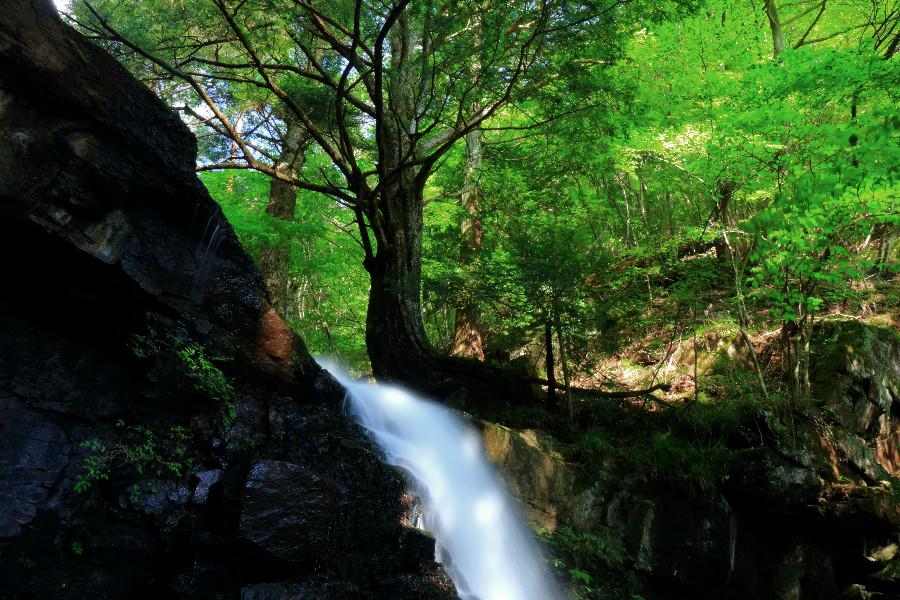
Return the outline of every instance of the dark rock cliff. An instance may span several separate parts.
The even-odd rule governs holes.
[[[180,120],[110,57],[59,21],[49,1],[0,0],[0,250],[5,266],[0,315],[0,598],[266,598],[449,597],[446,579],[433,561],[433,541],[400,525],[402,484],[354,424],[341,416],[342,392],[272,311],[258,275],[227,222],[194,175],[195,140]]]

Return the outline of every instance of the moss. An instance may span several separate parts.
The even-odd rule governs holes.
[[[823,321],[817,328],[812,340],[823,358],[832,355],[841,356],[849,352],[865,355],[869,355],[877,351],[876,344],[880,343],[889,345],[900,344],[900,332],[888,327],[880,326],[856,320],[842,320],[838,321]]]

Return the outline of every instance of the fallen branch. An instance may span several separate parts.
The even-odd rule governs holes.
[[[671,385],[666,383],[657,384],[645,389],[635,390],[611,391],[607,391],[591,388],[579,388],[557,384],[556,382],[555,387],[562,390],[572,393],[605,398],[623,399],[639,397],[649,397],[659,401],[659,399],[652,395],[652,392],[660,390],[667,392],[671,390]],[[550,385],[550,381],[537,377],[530,377],[525,379],[529,382],[547,386]]]

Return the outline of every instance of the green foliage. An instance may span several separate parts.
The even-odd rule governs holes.
[[[164,339],[153,325],[147,325],[147,334],[133,334],[129,342],[129,348],[136,357],[143,360],[151,359],[157,356],[174,338]]]
[[[645,407],[613,400],[597,399],[590,400],[582,413],[580,427],[570,434],[560,449],[567,459],[579,465],[587,481],[599,474],[619,473],[623,475],[639,473],[665,484],[678,487],[691,493],[702,492],[718,486],[727,476],[740,449],[756,446],[762,442],[758,421],[781,407],[781,397],[775,393],[767,400],[761,396],[756,381],[756,375],[724,360],[705,376],[699,402],[684,405],[656,406],[657,410],[648,414]]]
[[[193,467],[193,460],[188,453],[189,434],[185,428],[177,425],[168,427],[162,436],[150,428],[142,425],[128,425],[120,419],[117,423],[117,440],[109,445],[95,439],[82,441],[81,446],[87,453],[77,474],[73,488],[76,493],[85,493],[96,482],[109,480],[111,468],[125,468],[134,473],[137,480],[128,488],[133,503],[137,501],[143,488],[148,487],[147,478],[181,478]]]
[[[896,227],[900,221],[896,207],[896,163],[872,161],[869,168],[860,168],[858,160],[869,153],[897,153],[896,139],[890,141],[891,121],[875,121],[865,137],[874,147],[846,146],[846,140],[859,129],[859,123],[839,126],[809,126],[807,135],[824,138],[830,142],[822,145],[816,170],[798,169],[797,173],[789,178],[772,204],[748,221],[746,227],[756,242],[750,257],[754,262],[750,270],[750,281],[760,295],[761,301],[771,307],[774,318],[793,323],[804,315],[821,311],[825,301],[823,295],[828,292],[832,303],[839,303],[852,292],[846,285],[848,281],[861,279],[874,265],[871,259],[854,251],[877,225]]]
[[[363,258],[361,249],[345,232],[335,229],[334,224],[352,219],[347,210],[323,196],[305,192],[299,192],[296,212],[292,221],[275,218],[266,212],[270,180],[257,172],[203,172],[202,180],[234,228],[241,242],[257,263],[266,249],[274,247],[287,249],[292,291],[296,291],[296,309],[288,312],[288,323],[302,335],[310,353],[335,357],[352,369],[363,373],[369,371],[364,339],[369,280],[361,266]],[[305,167],[311,171],[322,167],[311,158]]]
[[[86,457],[82,466],[82,470],[76,477],[76,481],[73,488],[76,493],[81,493],[90,489],[92,482],[95,481],[108,480],[108,462],[105,457],[106,451],[106,447],[97,440],[86,440],[80,445],[88,450],[92,453]]]
[[[212,359],[208,357],[203,347],[195,343],[190,343],[177,350],[176,354],[180,360],[185,373],[191,382],[195,390],[223,404],[223,423],[225,427],[230,427],[237,416],[236,405],[233,400],[234,391],[233,387],[221,370],[213,364]]]
[[[569,581],[572,596],[578,600],[601,599],[613,599],[632,600],[636,599],[637,578],[630,568],[633,561],[624,548],[621,533],[610,528],[600,527],[594,532],[575,531],[566,525],[553,531],[535,527],[536,534],[545,545],[551,557],[551,564],[562,579]]]
[[[612,454],[615,447],[613,441],[605,430],[601,428],[593,427],[580,433],[580,438],[577,442],[580,452],[587,457],[601,458]]]
[[[570,18],[576,26],[551,30],[513,94],[483,125],[480,167],[470,164],[462,141],[440,157],[425,185],[421,266],[424,318],[430,340],[440,352],[452,349],[458,310],[476,307],[489,357],[529,355],[537,364],[545,323],[553,323],[558,370],[563,349],[572,379],[592,381],[607,358],[644,363],[664,359],[673,342],[715,331],[759,331],[781,325],[791,345],[781,351],[798,371],[809,362],[807,342],[812,322],[828,312],[893,311],[900,301],[891,279],[897,271],[898,70],[868,13],[854,3],[828,3],[821,12],[783,14],[786,48],[773,60],[772,33],[758,6],[733,0],[626,3],[596,19],[585,18],[593,3],[559,3],[552,18],[557,25]],[[364,329],[369,285],[355,211],[326,194],[300,191],[294,218],[278,219],[266,212],[271,180],[264,174],[225,170],[202,173],[202,179],[233,225],[241,241],[258,262],[274,247],[288,254],[292,307],[287,318],[315,354],[331,354],[361,373],[369,372]],[[225,66],[248,64],[244,47],[234,42],[202,44],[191,50],[169,43],[173,39],[232,39],[218,9],[204,1],[127,3],[99,0],[93,4],[133,42],[175,64],[190,66],[235,127],[244,127],[260,161],[271,166],[280,154],[287,111],[252,67]],[[439,135],[447,117],[490,99],[508,78],[514,56],[494,51],[516,46],[534,3],[457,3],[434,14],[432,4],[410,3],[407,15],[410,28],[427,25],[438,44],[433,50],[435,101],[422,103],[417,125],[424,141]],[[372,184],[380,157],[376,123],[363,113],[372,91],[349,72],[354,102],[338,100],[327,78],[337,79],[346,58],[325,49],[314,78],[302,76],[308,57],[296,47],[307,25],[294,3],[246,3],[236,7],[251,42],[273,63],[298,64],[302,69],[269,69],[280,88],[303,107],[327,140],[341,140]],[[111,46],[172,105],[196,106],[191,90],[112,41]],[[298,175],[308,182],[349,191],[320,140],[311,142]],[[480,249],[463,260],[461,230],[469,215],[459,200],[466,185],[476,198],[482,236]],[[235,151],[230,142],[198,125],[202,163],[232,159]],[[701,384],[700,400],[720,401],[730,383],[713,376]],[[336,23],[353,24],[352,4],[337,1],[320,7]],[[371,27],[384,13],[378,3],[364,3],[362,23]],[[665,447],[679,442],[658,440],[658,456],[646,456],[645,465],[669,464]],[[585,452],[602,452],[601,438],[585,441]],[[333,129],[345,104],[344,138]],[[78,20],[96,25],[96,19],[81,7]],[[523,421],[546,418],[525,413],[511,416]],[[697,457],[710,473],[718,462]],[[769,393],[781,393],[780,383],[769,381]],[[362,228],[375,234],[371,217]],[[718,452],[713,440],[703,452]]]
[[[667,432],[655,432],[646,446],[637,446],[633,448],[634,453],[630,459],[640,468],[646,470],[658,478],[678,480],[709,489],[721,481],[727,473],[731,458],[731,451],[723,441],[698,442]]]
[[[227,401],[232,398],[234,390],[222,371],[214,365],[212,361],[207,355],[203,347],[196,343],[189,343],[175,352],[181,361],[187,375],[191,380],[196,389],[214,399]]]
[[[679,416],[680,423],[671,424],[662,419],[641,423],[628,433],[596,425],[578,434],[575,441],[568,451],[570,457],[580,462],[590,471],[592,466],[609,465],[609,458],[618,461],[619,469],[624,472],[640,472],[661,481],[686,486],[690,489],[709,489],[720,483],[727,474],[733,455],[727,439],[735,433],[722,431],[723,416],[728,424],[737,428],[743,423],[727,420],[733,413],[726,408],[719,407],[715,410]],[[713,424],[704,421],[709,418],[717,421]]]
[[[147,327],[147,334],[136,334],[131,337],[130,348],[137,358],[148,361],[165,361],[171,356],[177,360],[177,367],[187,384],[186,388],[192,392],[206,397],[221,404],[223,411],[222,420],[225,427],[230,427],[237,415],[233,386],[226,375],[215,363],[224,363],[228,361],[228,357],[210,357],[205,348],[197,342],[187,341],[170,332],[160,333],[152,324]]]

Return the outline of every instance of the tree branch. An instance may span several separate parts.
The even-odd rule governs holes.
[[[557,382],[554,386],[558,389],[562,389],[572,393],[605,398],[624,399],[640,397],[652,397],[657,400],[651,393],[660,390],[666,392],[671,391],[671,385],[666,383],[656,384],[646,389],[617,391],[607,391],[591,388],[579,388],[562,385]],[[527,377],[526,381],[546,386],[550,384],[549,380],[544,379],[537,377]]]

